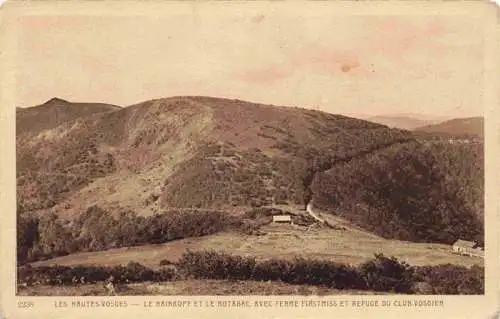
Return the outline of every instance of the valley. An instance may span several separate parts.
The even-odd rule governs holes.
[[[283,225],[269,224],[261,227],[262,235],[249,235],[232,232],[226,232],[195,238],[186,238],[162,244],[148,245],[107,250],[96,252],[78,253],[38,262],[32,263],[32,266],[45,266],[54,264],[66,266],[88,265],[97,266],[110,266],[123,265],[133,261],[138,262],[150,268],[159,268],[161,260],[167,260],[175,264],[186,250],[216,250],[234,254],[255,256],[259,259],[279,258],[284,259],[292,259],[297,256],[315,259],[323,259],[348,264],[359,264],[370,259],[377,253],[393,256],[412,265],[436,265],[449,263],[469,267],[473,265],[483,266],[484,262],[482,258],[470,257],[453,254],[450,245],[406,242],[395,240],[388,240],[363,231],[349,228],[348,222],[340,223],[338,219],[335,225],[345,225],[345,230],[322,227],[317,224],[308,228],[295,225]]]
[[[84,267],[117,267],[137,263],[154,270],[163,271],[166,265],[175,265],[190,252],[211,251],[253,258],[260,262],[292,263],[303,257],[312,266],[326,262],[326,267],[354,267],[353,276],[364,276],[371,262],[385,262],[384,256],[394,257],[402,266],[423,267],[424,279],[412,276],[414,283],[424,280],[438,288],[441,272],[458,272],[462,276],[477,276],[477,267],[484,267],[484,259],[453,254],[450,246],[458,239],[469,240],[484,246],[484,182],[483,143],[454,144],[430,131],[424,134],[339,115],[295,107],[276,106],[212,97],[187,96],[152,100],[124,107],[95,103],[76,103],[54,98],[41,105],[17,110],[17,167],[18,265],[41,269],[47,266]],[[289,215],[290,223],[272,222],[275,215]],[[174,283],[190,279],[178,273]],[[365,291],[377,286],[377,282],[362,286]],[[467,290],[448,287],[449,291]]]

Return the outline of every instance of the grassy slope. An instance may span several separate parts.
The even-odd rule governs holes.
[[[46,210],[53,207],[56,212],[63,212],[70,216],[79,212],[81,207],[85,207],[92,202],[111,207],[117,203],[121,206],[135,208],[143,208],[143,202],[153,191],[160,188],[177,163],[186,160],[206,131],[210,130],[211,112],[202,106],[195,106],[187,101],[176,99],[165,101],[150,101],[111,112],[80,118],[43,132],[30,140],[24,148],[18,150],[18,176],[25,177],[18,179],[18,191],[24,210],[30,211],[39,209]]]
[[[447,263],[467,266],[483,264],[483,259],[479,258],[456,255],[451,253],[451,246],[438,244],[413,243],[394,240],[387,240],[362,231],[351,228],[349,222],[340,218],[322,214],[330,223],[346,226],[346,230],[338,230],[326,228],[312,228],[308,230],[302,227],[295,227],[287,225],[268,225],[261,228],[265,235],[259,236],[245,235],[228,232],[197,238],[190,238],[174,241],[164,244],[142,246],[109,250],[100,252],[79,253],[38,262],[31,264],[35,266],[57,264],[66,266],[83,265],[104,265],[113,266],[135,261],[152,268],[158,268],[160,261],[164,259],[176,262],[181,256],[185,250],[209,249],[222,250],[234,254],[243,255],[247,254],[262,258],[293,258],[297,256],[331,260],[343,263],[358,264],[371,259],[375,253],[383,253],[390,256],[395,256],[413,265],[433,265]]]

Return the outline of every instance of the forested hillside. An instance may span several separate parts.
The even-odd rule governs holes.
[[[318,176],[315,186],[315,204],[323,209],[342,216],[369,230],[387,238],[397,238],[405,240],[452,243],[458,238],[483,242],[484,206],[483,200],[484,184],[483,149],[481,144],[461,145],[442,143],[422,144],[415,141],[403,144],[395,145],[363,157],[340,163]]]
[[[349,117],[294,107],[283,107],[210,97],[174,97],[145,102],[122,108],[101,105],[73,112],[69,102],[56,100],[42,107],[29,108],[18,111],[17,128],[17,188],[18,214],[25,216],[36,215],[43,227],[39,235],[19,239],[21,243],[28,241],[30,247],[46,247],[43,234],[57,234],[61,227],[53,220],[61,218],[62,227],[70,227],[80,219],[83,232],[88,228],[86,219],[97,221],[95,216],[86,212],[95,205],[102,211],[122,217],[104,224],[141,228],[126,221],[125,211],[146,218],[173,208],[211,208],[225,215],[231,208],[242,211],[249,208],[276,204],[307,204],[311,199],[322,210],[345,217],[361,227],[385,237],[415,241],[449,243],[459,238],[483,241],[483,174],[482,143],[458,145],[438,141],[427,143],[412,133]],[[86,243],[85,234],[71,233],[77,248],[65,247],[64,252],[111,245],[112,239],[104,241],[108,244]],[[34,129],[29,125],[42,108],[46,118],[53,114],[59,119]],[[27,229],[35,224],[24,221],[20,228]],[[60,117],[61,108],[70,116]]]

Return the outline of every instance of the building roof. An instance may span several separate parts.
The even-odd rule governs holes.
[[[276,221],[286,222],[291,221],[291,216],[289,215],[276,215],[274,216],[273,217],[273,221],[278,222]]]
[[[454,246],[458,246],[468,248],[474,248],[477,244],[474,242],[458,239],[453,245]]]

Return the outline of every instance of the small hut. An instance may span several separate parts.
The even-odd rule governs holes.
[[[458,254],[470,256],[481,256],[482,248],[478,247],[476,242],[463,240],[459,239],[452,245],[453,252]]]
[[[273,218],[273,223],[285,223],[292,224],[292,220],[290,215],[274,215]]]

